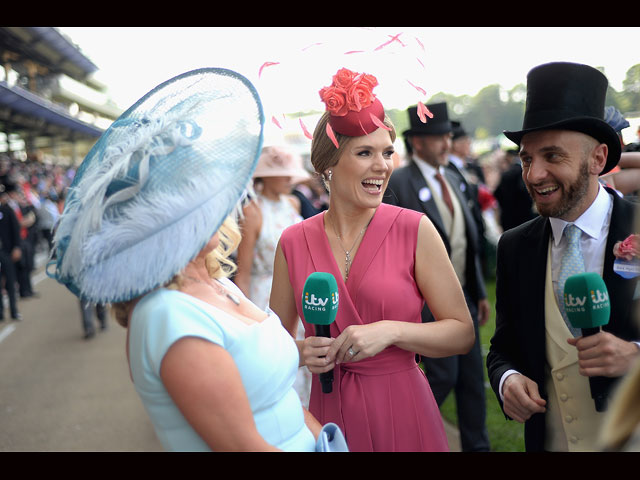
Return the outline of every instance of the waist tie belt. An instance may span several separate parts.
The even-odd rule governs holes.
[[[370,357],[361,361],[342,363],[336,367],[343,373],[352,373],[362,375],[385,375],[407,370],[417,366],[414,353],[403,350],[397,347],[389,347],[373,357]]]
[[[318,376],[313,376],[315,394],[311,397],[310,410],[322,423],[333,422],[339,425],[347,435],[343,414],[342,403],[344,394],[348,395],[348,403],[364,405],[364,395],[362,391],[354,387],[355,383],[349,381],[346,385],[347,392],[343,392],[343,379],[352,375],[374,376],[391,374],[418,368],[414,353],[392,346],[384,350],[375,356],[356,362],[339,364],[335,366],[333,388],[332,392],[327,394],[322,392]]]

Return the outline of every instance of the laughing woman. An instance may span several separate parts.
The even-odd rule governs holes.
[[[351,451],[447,451],[448,445],[441,417],[426,377],[417,364],[415,354],[437,357],[466,353],[474,342],[474,330],[461,288],[440,238],[430,221],[422,214],[382,203],[382,197],[393,169],[395,130],[372,91],[377,84],[375,77],[342,69],[334,76],[334,83],[320,92],[327,109],[314,131],[310,161],[330,192],[329,210],[286,229],[277,248],[270,305],[290,333],[295,333],[299,316],[304,320],[301,304],[303,286],[308,275],[317,270],[335,275],[338,285],[340,305],[336,319],[331,325],[331,338],[316,337],[313,325],[305,323],[306,339],[298,342],[301,364],[308,366],[313,376],[309,411],[322,422],[336,422],[343,430]],[[335,379],[332,393],[322,393],[317,374],[333,370]],[[438,321],[427,324],[421,323],[421,313],[425,300]],[[356,92],[357,98],[345,96],[342,92]]]

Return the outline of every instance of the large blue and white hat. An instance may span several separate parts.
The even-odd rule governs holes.
[[[82,162],[70,187],[64,210],[56,230],[54,256],[46,271],[81,299],[97,302],[108,303],[130,300],[167,282],[193,259],[219,228],[226,217],[236,209],[246,194],[262,148],[264,117],[261,101],[253,85],[246,79],[233,71],[217,68],[204,68],[185,73],[163,83],[141,98],[108,128]]]

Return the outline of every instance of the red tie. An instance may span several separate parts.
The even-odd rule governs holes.
[[[439,172],[435,174],[435,178],[437,179],[441,186],[442,192],[442,197],[450,212],[453,217],[454,209],[450,194],[447,186],[442,175]]]

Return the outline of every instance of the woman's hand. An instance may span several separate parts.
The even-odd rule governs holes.
[[[327,354],[327,359],[332,363],[336,364],[357,361],[376,355],[394,342],[396,330],[394,326],[396,322],[388,321],[380,321],[365,325],[352,325],[347,327],[335,340],[329,348]]]
[[[305,338],[301,345],[300,352],[302,364],[307,366],[310,372],[316,374],[324,373],[334,368],[335,364],[333,361],[329,361],[327,354],[334,341],[333,338],[311,336],[306,338]]]

